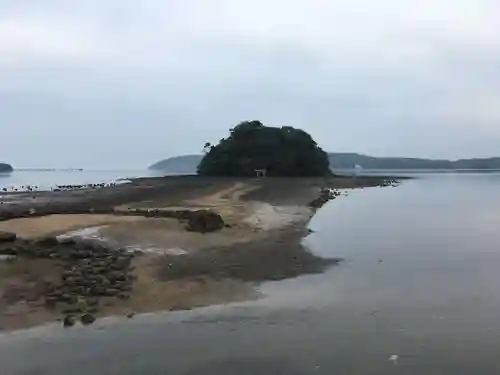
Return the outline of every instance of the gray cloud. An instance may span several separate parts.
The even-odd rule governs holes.
[[[137,168],[169,155],[198,152],[205,140],[215,141],[226,135],[228,128],[241,120],[258,119],[270,124],[299,126],[310,132],[326,150],[353,151],[377,154],[440,157],[485,156],[497,153],[500,142],[500,94],[498,66],[500,61],[500,6],[491,1],[442,0],[437,4],[428,0],[396,1],[263,1],[129,1],[12,1],[0,0],[0,131],[11,140],[2,144],[0,158],[22,166],[65,166]]]

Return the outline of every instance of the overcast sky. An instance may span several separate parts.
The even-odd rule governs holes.
[[[240,121],[258,119],[268,125],[289,125],[306,129],[326,151],[350,151],[376,155],[438,157],[451,158],[500,155],[500,2],[496,0],[205,0],[0,0],[0,159],[21,167],[140,168],[167,156],[200,152],[205,141],[216,142],[227,134],[229,128]]]

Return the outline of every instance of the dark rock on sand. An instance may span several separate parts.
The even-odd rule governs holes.
[[[15,233],[0,231],[0,243],[10,242],[14,242],[16,240],[17,236]]]
[[[334,199],[342,194],[338,191],[327,188],[322,188],[318,197],[309,203],[309,207],[313,208],[314,209],[318,209],[320,208],[330,200]]]
[[[45,306],[50,309],[54,309],[56,307],[57,303],[57,298],[53,297],[46,297],[45,302]]]
[[[130,299],[130,295],[126,293],[121,293],[117,295],[118,298],[122,300],[126,300]]]
[[[62,237],[58,239],[59,244],[64,245],[70,246],[71,245],[75,245],[76,242],[74,238],[70,237]]]
[[[190,215],[188,219],[188,224],[187,229],[190,231],[205,233],[210,232],[221,230],[225,224],[221,216],[217,213],[213,211],[209,210],[200,210],[198,211],[193,211]]]
[[[5,255],[14,256],[18,254],[18,251],[16,247],[15,246],[11,246],[10,243],[3,243],[3,245],[0,241],[0,255]]]
[[[33,245],[43,247],[54,247],[60,244],[57,238],[56,237],[48,236],[47,237],[43,237],[35,240],[33,241]]]
[[[87,325],[92,324],[97,319],[93,315],[89,313],[86,313],[81,316],[81,320],[82,324]]]
[[[71,327],[75,325],[76,320],[74,316],[72,315],[66,315],[63,321],[63,326],[66,327]]]

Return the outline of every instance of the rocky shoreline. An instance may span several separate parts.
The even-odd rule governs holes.
[[[169,301],[173,293],[163,296],[164,291],[175,286],[185,290],[185,285],[194,285],[208,293],[206,285],[215,285],[222,280],[238,280],[242,283],[249,281],[277,280],[297,276],[301,274],[322,272],[325,268],[337,263],[339,259],[322,259],[307,251],[301,244],[309,220],[317,209],[341,194],[335,187],[354,182],[342,180],[295,180],[294,190],[278,189],[284,181],[269,179],[262,185],[223,180],[215,190],[212,181],[206,181],[201,187],[195,179],[190,191],[185,187],[186,178],[178,178],[181,183],[176,196],[171,196],[169,189],[162,189],[161,180],[147,182],[146,189],[142,181],[129,186],[130,191],[124,197],[109,195],[104,199],[91,195],[84,199],[68,196],[51,196],[48,204],[25,199],[18,201],[12,200],[0,206],[0,219],[7,228],[15,220],[25,220],[26,226],[34,226],[33,220],[43,220],[57,215],[68,218],[84,214],[93,217],[104,214],[119,218],[141,218],[142,227],[123,228],[125,233],[146,231],[143,238],[149,238],[158,231],[167,238],[179,238],[180,244],[192,244],[184,256],[165,254],[148,255],[106,242],[72,237],[57,237],[52,234],[30,238],[0,229],[0,255],[6,257],[3,266],[3,286],[0,292],[0,309],[8,309],[14,304],[24,303],[36,310],[42,309],[51,316],[60,316],[64,326],[72,326],[78,318],[84,324],[90,324],[97,318],[118,310],[109,307],[118,304],[130,317],[142,298],[153,290],[150,300],[163,298],[165,303],[156,306],[161,309],[183,305],[187,307],[208,304],[213,301],[202,298],[193,302],[191,296],[177,293],[175,302]],[[253,212],[258,204],[277,204],[268,195],[274,191],[281,201],[288,191],[290,202],[310,210],[310,214],[291,224],[276,225],[276,229],[260,230],[244,218]],[[356,181],[354,187],[395,185],[397,181],[385,178],[371,179],[367,181]],[[36,268],[34,262],[43,261],[46,271],[34,277],[26,277],[26,269]],[[113,205],[125,201],[138,203],[124,207]],[[153,200],[144,201],[148,191],[155,192]],[[24,274],[11,271],[23,263]],[[0,327],[6,330],[10,326],[2,324],[0,318]],[[121,186],[116,188],[116,195],[125,188]],[[177,244],[167,241],[165,248]],[[138,195],[134,190],[138,188],[144,192]],[[258,198],[259,189],[265,195]],[[217,294],[216,288],[209,293]],[[232,299],[227,296],[220,301]],[[116,224],[118,229],[125,224]]]
[[[7,255],[6,262],[16,262],[20,258],[24,260],[35,259],[47,259],[52,262],[55,272],[50,274],[50,278],[42,279],[33,287],[24,291],[20,288],[3,294],[3,298],[25,299],[31,302],[41,302],[48,309],[66,315],[65,321],[69,321],[73,314],[81,314],[83,320],[88,322],[94,314],[99,313],[100,297],[112,297],[124,300],[129,299],[132,290],[133,278],[131,261],[135,254],[127,252],[123,249],[113,249],[99,242],[94,241],[76,240],[71,238],[59,239],[55,237],[49,237],[33,240],[24,240],[15,238],[12,234],[0,233],[0,254]]]

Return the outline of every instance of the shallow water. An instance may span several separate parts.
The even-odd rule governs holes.
[[[14,189],[23,189],[20,187],[29,185],[39,187],[35,190],[49,190],[57,185],[75,185],[97,183],[102,183],[115,182],[120,179],[150,176],[157,176],[158,172],[146,170],[86,170],[82,171],[58,170],[51,171],[35,170],[21,170],[6,174],[0,173],[0,189],[7,188],[10,192]]]
[[[282,282],[267,283],[260,289],[268,296],[258,301],[200,309],[185,313],[171,313],[140,316],[131,320],[111,319],[99,321],[92,327],[65,330],[55,325],[0,336],[0,365],[4,374],[218,374],[454,374],[500,374],[500,265],[500,221],[499,174],[455,175],[434,175],[406,182],[398,188],[374,188],[355,191],[328,204],[313,219],[311,226],[316,232],[305,240],[312,250],[325,256],[345,257],[345,262],[321,275],[307,276]]]

